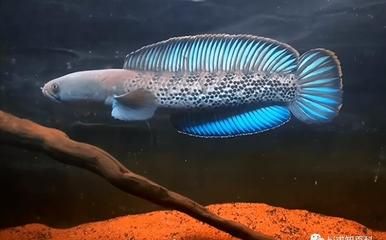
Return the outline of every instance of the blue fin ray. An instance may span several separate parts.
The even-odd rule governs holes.
[[[297,51],[288,45],[271,39],[248,35],[210,34],[212,35],[201,35],[171,38],[171,39],[150,45],[144,47],[127,55],[124,66],[125,69],[131,69],[149,71],[168,71],[172,72],[181,71],[242,71],[246,72],[251,71],[259,71],[285,73],[292,73],[296,67],[298,55]]]
[[[241,135],[247,135],[267,131],[271,129],[276,128],[286,123],[290,118],[290,113],[287,107],[278,105],[273,105],[259,108],[244,108],[227,110],[221,109],[203,110],[201,111],[181,113],[172,115],[171,121],[175,128],[180,132],[190,135],[209,138],[214,137],[233,137]]]
[[[296,100],[289,104],[289,108],[296,117],[301,120],[308,123],[316,123],[329,121],[337,115],[342,105],[342,75],[339,61],[333,52],[323,49],[313,49],[303,54],[299,59],[299,65],[296,72],[297,77],[298,90]]]

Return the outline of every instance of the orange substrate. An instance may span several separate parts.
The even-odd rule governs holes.
[[[152,239],[183,240],[222,240],[235,239],[230,236],[176,211],[158,211],[145,214],[127,216],[99,222],[89,223],[67,229],[55,229],[39,224],[33,224],[0,230],[0,240],[14,240],[103,240],[148,240]],[[226,204],[210,205],[209,209],[222,217],[243,223],[251,228],[276,238],[285,240],[300,239],[309,240],[312,233],[318,233],[326,240],[341,237],[353,237],[360,236],[375,240],[386,240],[386,232],[377,232],[353,221],[335,217],[328,217],[302,210],[288,210],[281,208],[273,207],[263,204],[235,203],[237,204]]]

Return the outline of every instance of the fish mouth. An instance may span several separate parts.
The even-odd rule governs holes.
[[[61,101],[58,96],[57,96],[53,94],[45,88],[43,87],[41,87],[41,88],[43,95],[47,96],[49,98],[54,101],[58,103],[61,103]]]

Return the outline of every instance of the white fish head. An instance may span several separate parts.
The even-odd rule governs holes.
[[[52,80],[48,82],[41,88],[44,95],[54,101],[59,102],[91,101],[94,102],[104,101],[107,97],[106,91],[103,87],[100,80],[101,78],[101,70],[95,70],[91,71],[87,71],[75,72]]]
[[[60,102],[59,89],[59,85],[57,80],[55,79],[48,82],[42,87],[41,88],[43,94],[47,97],[56,102]]]

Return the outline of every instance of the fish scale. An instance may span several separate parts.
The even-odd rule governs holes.
[[[283,74],[260,72],[245,73],[239,72],[202,72],[198,73],[182,72],[165,73],[159,72],[148,72],[139,72],[135,81],[127,81],[126,85],[127,92],[134,87],[142,87],[150,91],[155,95],[158,106],[166,108],[202,108],[225,107],[230,107],[257,102],[290,102],[295,98],[296,92],[296,80],[294,74]]]

